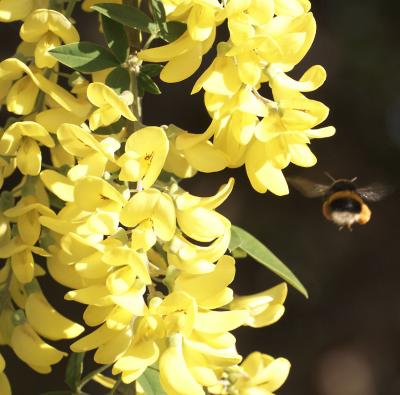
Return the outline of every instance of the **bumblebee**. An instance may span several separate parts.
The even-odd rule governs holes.
[[[310,198],[321,197],[323,198],[322,212],[325,218],[339,226],[339,229],[346,227],[351,231],[353,223],[364,224],[368,223],[371,217],[371,211],[366,202],[375,202],[381,200],[391,192],[391,188],[381,184],[375,183],[363,188],[357,188],[355,184],[357,177],[350,179],[340,179],[336,180],[328,175],[333,180],[330,185],[319,184],[300,177],[288,178],[288,183],[305,196]]]

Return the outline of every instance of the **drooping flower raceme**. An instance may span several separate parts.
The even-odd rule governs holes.
[[[317,126],[327,118],[328,107],[305,96],[322,85],[327,75],[321,66],[312,66],[298,81],[287,75],[303,58],[313,42],[316,26],[308,0],[152,0],[144,12],[119,0],[83,0],[83,11],[98,10],[107,46],[82,41],[71,16],[76,2],[33,0],[14,2],[2,0],[0,4],[0,22],[20,21],[21,42],[14,56],[0,61],[0,103],[10,115],[0,132],[0,183],[6,185],[0,192],[0,346],[9,346],[18,358],[38,373],[46,374],[68,354],[57,345],[58,340],[73,339],[71,354],[94,350],[94,361],[103,366],[104,372],[88,376],[117,393],[121,382],[146,395],[149,390],[141,379],[151,374],[168,395],[207,394],[273,394],[285,381],[291,365],[286,359],[254,352],[245,358],[238,352],[233,331],[241,326],[264,327],[275,323],[283,314],[287,288],[286,283],[248,295],[236,295],[232,287],[237,261],[247,247],[236,242],[230,220],[218,210],[229,197],[236,183],[232,177],[211,196],[195,196],[178,183],[200,172],[210,173],[244,165],[253,188],[259,192],[288,193],[282,170],[291,163],[308,168],[317,162],[309,147],[311,139],[332,136],[334,128]],[[158,76],[167,83],[177,83],[194,74],[214,44],[221,25],[228,27],[229,40],[217,43],[216,57],[197,77],[192,93],[204,91],[204,102],[212,120],[205,132],[195,134],[173,125],[145,125],[140,122],[141,102],[145,92],[160,93],[153,77]],[[69,288],[64,299],[85,305],[84,326],[53,308],[52,297],[41,278],[49,274],[56,283]],[[4,358],[0,355],[0,394],[11,394]],[[67,378],[71,393],[81,393],[86,381],[77,376]],[[154,38],[164,40],[166,45],[152,46]],[[60,72],[60,62],[73,69]],[[270,97],[260,95],[268,87]]]

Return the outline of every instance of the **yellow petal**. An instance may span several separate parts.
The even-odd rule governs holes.
[[[12,112],[19,115],[26,115],[33,112],[39,90],[35,83],[27,75],[13,84],[7,96],[6,102],[8,111]]]
[[[35,48],[35,54],[34,52],[36,66],[40,68],[53,68],[57,63],[57,59],[52,56],[47,52],[61,45],[61,40],[57,36],[52,33],[47,33],[40,39]]]
[[[29,322],[34,330],[41,335],[49,339],[53,340],[68,339],[73,338],[81,334],[85,330],[82,326],[70,320],[63,316],[53,308],[41,293],[37,292],[29,295],[26,302],[25,309],[26,315]]]
[[[39,41],[41,37],[49,31],[60,37],[65,43],[79,42],[79,33],[68,19],[62,14],[54,10],[44,9],[38,9],[31,13],[22,26],[21,25],[20,35],[23,40],[27,42],[35,42]]]
[[[168,394],[169,393],[179,395],[185,395],[189,394],[194,395],[204,395],[205,393],[202,387],[193,377],[187,366],[181,349],[176,346],[169,346],[163,353],[160,358],[159,364],[160,368],[160,380],[161,384]],[[180,379],[176,380],[176,372],[180,372]]]
[[[122,356],[129,346],[131,342],[133,334],[132,328],[128,325],[125,329],[119,333],[117,333],[108,341],[100,345],[94,355],[94,359],[96,363],[103,364],[109,364],[114,362]]]
[[[41,167],[41,162],[42,158],[41,151],[37,143],[32,139],[23,139],[17,153],[16,160],[17,166],[23,175],[27,175],[36,176],[40,173]]]
[[[183,54],[175,57],[170,60],[165,66],[162,70],[160,74],[160,79],[165,82],[172,83],[180,82],[189,77],[200,67],[202,59],[202,47],[200,43],[195,45],[189,50]]]
[[[29,324],[25,323],[26,324],[19,325],[14,329],[11,340],[11,347],[19,358],[34,369],[42,373],[51,371],[51,365],[58,363],[67,354],[59,351],[42,340],[36,333]]]
[[[20,0],[17,2],[14,0],[2,0],[0,6],[0,22],[12,22],[18,20],[24,19],[31,12],[32,8],[32,0]]]

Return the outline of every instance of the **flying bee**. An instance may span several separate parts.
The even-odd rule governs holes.
[[[328,174],[332,181],[330,185],[319,184],[300,177],[287,178],[288,182],[296,189],[305,196],[310,198],[321,197],[323,198],[322,212],[325,218],[339,226],[339,230],[346,226],[350,231],[353,223],[364,224],[368,223],[371,217],[371,211],[366,202],[375,202],[381,200],[391,192],[391,188],[383,184],[375,183],[363,188],[357,188],[355,184],[357,177],[350,179],[340,179],[336,180]]]

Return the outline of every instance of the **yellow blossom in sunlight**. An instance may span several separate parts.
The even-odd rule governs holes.
[[[176,225],[175,208],[172,198],[167,194],[155,189],[151,188],[139,192],[132,197],[122,209],[120,219],[121,224],[130,227],[135,227],[144,221],[149,220],[151,221],[154,233],[162,240],[167,241],[171,240],[175,232]]]
[[[41,292],[30,293],[26,301],[25,309],[27,320],[34,330],[40,335],[48,339],[53,340],[68,339],[76,337],[84,331],[84,327],[70,320],[62,315],[52,307]]]
[[[120,142],[115,138],[108,136],[102,139],[97,139],[87,128],[83,128],[69,123],[63,123],[57,130],[57,138],[64,151],[77,159],[78,163],[76,166],[72,166],[68,172],[68,176],[70,180],[75,181],[86,176],[93,176],[102,177],[107,167],[115,162],[114,156],[114,152],[120,148]],[[58,196],[62,199],[65,200],[62,196]]]
[[[161,80],[171,83],[181,81],[191,76],[200,66],[202,60],[202,56],[210,50],[215,38],[215,29],[213,29],[211,33],[205,41],[196,41],[186,32],[176,40],[164,46],[160,47],[143,50],[138,54],[139,58],[145,61],[154,62],[168,62],[161,72],[160,76]]]
[[[38,240],[40,235],[41,227],[39,220],[39,215],[55,216],[55,213],[49,208],[38,202],[36,197],[29,195],[21,198],[18,202],[16,206],[5,211],[4,215],[17,223],[18,233],[24,243],[28,245],[35,245]]]
[[[132,181],[139,182],[144,189],[151,187],[158,177],[162,169],[168,153],[169,147],[169,142],[163,129],[159,127],[145,127],[132,134],[127,140],[125,146],[125,152],[118,160],[118,165],[122,167],[118,178],[122,181]]]
[[[5,361],[2,355],[0,353],[0,393],[3,395],[11,395],[11,388],[7,377],[4,372],[5,366]]]
[[[234,183],[234,179],[230,178],[228,183],[222,186],[214,196],[203,198],[191,195],[187,191],[177,195],[175,200],[177,208],[176,213],[178,224],[183,233],[196,240],[202,242],[210,242],[224,234],[227,228],[230,229],[230,222],[223,216],[213,210],[219,206],[227,199],[233,188]]]
[[[244,394],[255,393],[265,395],[273,395],[277,389],[279,389],[285,381],[289,373],[290,365],[289,361],[284,358],[280,358],[274,359],[273,357],[257,352],[253,352],[242,363],[239,370],[233,373],[237,379],[230,389],[236,393],[246,395]]]
[[[54,147],[54,141],[48,132],[40,125],[31,121],[25,121],[23,122],[17,122],[11,125],[3,134],[0,139],[0,154],[7,156],[16,156],[16,164],[23,175],[38,175],[41,168],[42,156],[39,143],[48,147]]]
[[[243,296],[235,296],[229,307],[231,310],[244,309],[249,311],[249,316],[246,325],[257,328],[273,324],[281,318],[285,310],[283,304],[286,298],[287,292],[287,286],[285,282],[264,292]]]
[[[177,149],[176,142],[176,138],[184,132],[183,130],[171,124],[168,127],[166,131],[169,141],[169,149],[167,157],[164,164],[164,171],[172,173],[181,178],[188,178],[192,177],[196,174],[196,170],[189,164],[184,154]]]
[[[12,22],[17,20],[24,19],[32,11],[33,5],[33,0],[21,0],[17,1],[13,0],[0,0],[0,22]]]
[[[52,68],[57,64],[57,60],[48,53],[48,51],[60,45],[62,41],[68,44],[79,41],[79,33],[70,21],[62,14],[54,10],[42,9],[38,9],[31,13],[21,26],[20,35],[25,42],[36,43],[35,50],[35,64],[41,68]]]
[[[18,281],[24,284],[30,283],[33,279],[35,274],[36,266],[33,255],[34,254],[45,257],[49,256],[48,252],[42,248],[25,244],[18,235],[6,243],[0,246],[0,258],[11,258],[11,267]]]
[[[232,257],[225,255],[217,262],[212,271],[206,273],[198,274],[180,273],[176,280],[174,289],[178,291],[183,291],[195,298],[199,306],[206,309],[214,309],[225,305],[232,301],[233,297],[233,293],[232,289],[227,287],[234,279],[235,271],[235,262]]]
[[[10,58],[0,62],[0,81],[12,81],[20,79],[25,72],[28,76],[37,87],[51,98],[62,107],[68,111],[78,114],[88,114],[90,110],[90,104],[79,101],[65,89],[43,76],[41,72],[37,72],[32,70],[22,62],[15,58]],[[25,98],[19,96],[19,100],[24,103]]]
[[[40,338],[28,323],[23,323],[23,324],[16,326],[13,332],[10,345],[17,356],[34,370],[39,373],[46,374],[51,372],[51,366],[59,362],[67,354],[58,350],[45,342]]]
[[[39,91],[39,89],[29,76],[25,76],[20,79],[14,83],[8,91],[6,100],[7,110],[16,114],[21,115],[25,115],[31,113],[34,109],[37,98]]]
[[[100,107],[91,114],[89,120],[90,127],[93,131],[101,126],[107,126],[119,120],[121,116],[122,116],[131,121],[135,121],[136,118],[129,108],[128,105],[132,104],[133,100],[132,94],[128,95],[122,95],[118,96],[113,90],[104,84],[99,82],[90,83],[87,89],[87,96],[90,102],[95,106]]]

